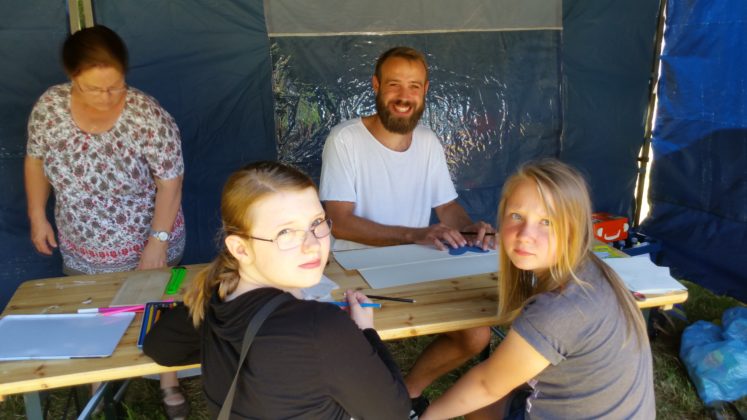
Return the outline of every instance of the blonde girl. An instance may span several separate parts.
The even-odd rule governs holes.
[[[235,372],[244,333],[250,320],[264,304],[280,294],[298,295],[298,289],[318,284],[327,261],[330,243],[330,223],[319,201],[316,188],[308,176],[293,168],[276,162],[260,162],[248,166],[230,176],[223,190],[221,208],[225,246],[213,262],[195,278],[185,298],[193,323],[199,327],[202,338],[201,352],[203,387],[210,411],[214,417],[223,403]],[[284,418],[335,419],[366,418],[405,418],[409,410],[409,399],[397,367],[373,328],[373,314],[370,308],[364,309],[358,303],[369,300],[359,293],[348,292],[350,315],[331,304],[294,299],[276,308],[260,328],[241,371],[230,418]]]
[[[591,205],[587,188],[581,175],[571,167],[556,160],[544,160],[524,165],[505,183],[498,211],[500,238],[499,314],[503,323],[512,325],[507,336],[488,359],[468,372],[421,416],[422,420],[449,418],[469,413],[468,419],[493,418],[655,418],[651,354],[643,319],[630,293],[617,275],[592,252]]]

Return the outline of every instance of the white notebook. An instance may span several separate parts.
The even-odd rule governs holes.
[[[684,286],[670,276],[669,268],[656,266],[647,256],[638,256],[640,257],[622,258],[609,258],[604,260],[622,279],[631,291],[639,292],[645,294],[663,294],[676,291],[687,290]]]
[[[134,311],[106,316],[99,314],[55,314],[33,315],[8,315],[0,319],[0,361],[48,359],[95,358],[107,357],[111,355],[135,316]]]

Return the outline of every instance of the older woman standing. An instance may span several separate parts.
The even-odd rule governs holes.
[[[59,245],[63,260],[63,271],[67,274],[86,274],[156,268],[178,263],[183,253],[185,242],[184,220],[180,206],[183,168],[179,131],[172,117],[151,97],[136,89],[127,86],[125,81],[128,59],[126,46],[117,34],[103,25],[84,29],[68,37],[63,46],[62,55],[63,66],[71,82],[50,87],[37,101],[29,117],[27,153],[25,161],[25,182],[32,241],[39,252],[49,255]],[[170,418],[185,417],[188,407],[179,390],[175,374],[161,377],[165,405]],[[57,239],[44,211],[52,187],[56,198],[55,217],[58,233]]]

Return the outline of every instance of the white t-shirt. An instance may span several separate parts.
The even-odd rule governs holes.
[[[399,152],[389,149],[376,140],[364,125],[359,117],[342,123],[332,128],[323,149],[320,194],[321,201],[343,201],[355,203],[354,215],[382,224],[411,227],[425,227],[429,225],[431,209],[456,199],[457,194],[450,176],[441,144],[433,131],[419,124],[414,131],[412,143],[406,151]]]

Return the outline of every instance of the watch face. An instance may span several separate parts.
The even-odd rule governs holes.
[[[169,239],[169,235],[167,232],[163,231],[153,232],[153,236],[157,239],[164,242],[168,240]]]

